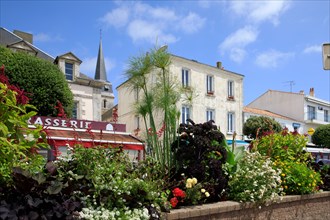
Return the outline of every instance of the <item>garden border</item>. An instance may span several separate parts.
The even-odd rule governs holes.
[[[209,219],[258,219],[262,220],[267,219],[287,219],[285,220],[294,219],[330,219],[330,191],[321,192],[305,195],[293,195],[283,196],[279,202],[271,204],[267,206],[263,205],[261,208],[257,207],[252,203],[242,203],[231,201],[225,201],[216,203],[206,204],[195,206],[183,207],[179,209],[174,209],[167,213],[163,213],[163,219],[169,220],[184,219],[196,220]]]

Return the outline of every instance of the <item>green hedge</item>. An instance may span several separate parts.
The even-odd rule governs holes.
[[[330,124],[326,124],[328,125],[322,125],[317,128],[312,136],[312,143],[319,146],[330,148]]]
[[[5,72],[9,79],[11,84],[18,86],[26,92],[27,92],[30,99],[29,103],[35,106],[38,110],[38,115],[49,116],[57,116],[57,109],[55,108],[57,100],[61,102],[67,115],[70,117],[72,113],[73,103],[73,96],[64,75],[57,66],[50,62],[30,55],[23,52],[14,52],[11,50],[0,46],[0,66],[4,65],[6,70]]]

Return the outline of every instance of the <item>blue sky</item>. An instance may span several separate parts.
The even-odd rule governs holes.
[[[114,89],[125,80],[123,74],[130,58],[145,52],[156,45],[167,44],[170,53],[207,64],[215,66],[217,61],[221,61],[224,69],[244,75],[244,105],[248,104],[269,89],[291,92],[298,92],[302,90],[308,93],[310,88],[314,87],[316,97],[330,101],[330,71],[323,70],[322,59],[322,44],[330,41],[330,0],[309,1],[305,0],[267,1],[263,0],[245,1],[236,0],[202,1],[164,1],[87,1],[30,1],[0,0],[0,26],[12,31],[16,29],[34,34],[34,44],[38,47],[54,57],[70,51],[82,60],[81,71],[90,77],[94,77],[95,68],[101,29],[102,29],[102,40],[108,79],[113,85]]]

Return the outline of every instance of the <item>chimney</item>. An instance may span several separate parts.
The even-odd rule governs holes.
[[[309,95],[313,97],[314,97],[315,93],[314,92],[314,88],[310,88],[310,90]]]
[[[32,44],[33,44],[33,35],[29,33],[23,32],[18,30],[14,30],[13,33],[20,37],[24,40]]]
[[[221,69],[222,67],[222,62],[218,61],[216,64],[217,68]]]

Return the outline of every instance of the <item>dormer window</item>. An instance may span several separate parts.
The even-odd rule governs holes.
[[[73,67],[73,63],[71,63],[65,62],[65,75],[67,80],[71,80],[72,82],[73,78],[73,74],[74,72]]]

